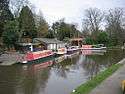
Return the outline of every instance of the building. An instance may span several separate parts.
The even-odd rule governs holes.
[[[60,48],[65,47],[65,43],[54,38],[55,39],[43,38],[34,38],[33,41],[33,43],[39,43],[44,49],[45,50],[56,50]]]
[[[74,39],[70,39],[70,44],[73,46],[77,46],[81,47],[82,45],[83,38],[72,38]]]
[[[56,50],[60,48],[65,47],[65,43],[56,39],[42,38],[34,38],[32,41],[30,40],[29,39],[24,41],[18,42],[19,48],[19,50],[23,52],[31,51],[35,51],[50,50]]]

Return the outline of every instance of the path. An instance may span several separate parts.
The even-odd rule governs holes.
[[[24,55],[17,53],[13,53],[9,54],[2,54],[0,57],[0,65],[5,66],[13,65],[14,64],[20,61],[21,61],[21,57]]]
[[[125,59],[124,59],[120,62],[118,62],[124,64],[123,67],[122,67],[115,72],[115,73],[105,80],[98,86],[94,89],[92,91],[90,94],[122,94],[121,86],[121,82],[124,78],[125,80]]]

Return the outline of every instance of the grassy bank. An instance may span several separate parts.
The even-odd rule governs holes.
[[[120,64],[116,64],[118,65],[113,65],[104,71],[100,73],[92,79],[87,82],[84,84],[83,84],[76,89],[75,88],[75,92],[70,93],[73,94],[87,94],[98,85],[104,80],[112,74],[118,69],[119,69],[119,67],[123,65]]]

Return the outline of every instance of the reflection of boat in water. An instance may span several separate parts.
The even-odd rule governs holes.
[[[63,55],[52,59],[45,62],[42,62],[38,64],[34,64],[32,65],[35,70],[37,70],[41,69],[46,68],[53,65],[54,63],[58,63],[62,62],[65,58],[65,55]]]
[[[48,60],[50,61],[47,61],[39,63],[35,64],[37,63],[34,63],[30,65],[26,65],[26,64],[22,66],[23,70],[33,69],[34,70],[39,70],[45,68],[46,68],[53,65],[54,63],[54,61],[52,60]]]
[[[103,50],[107,48],[103,46],[105,45],[103,44],[99,44],[95,45],[82,45],[82,48],[80,49],[85,50]]]
[[[71,46],[67,48],[67,54],[71,54],[79,50],[79,46]]]
[[[85,55],[105,55],[103,54],[107,51],[105,50],[81,50],[82,54]]]
[[[59,48],[56,53],[58,55],[62,55],[67,53],[67,49],[65,48]]]
[[[68,58],[72,58],[78,55],[79,55],[79,51],[75,52],[71,54],[66,54],[65,56]]]
[[[38,64],[33,65],[33,68],[37,70],[48,67],[53,65],[53,61],[48,61],[46,62],[45,62]]]
[[[54,63],[58,63],[62,62],[65,58],[65,55],[64,55],[54,58],[53,57],[40,62],[39,60],[39,62],[30,64],[29,66],[33,66],[31,67],[35,70],[39,70],[45,68],[46,68],[53,65]],[[23,69],[26,70],[27,70],[28,66],[29,65],[23,65]]]
[[[55,63],[59,63],[63,61],[63,59],[64,61],[66,57],[64,56],[66,55],[63,55],[57,58],[55,58]]]

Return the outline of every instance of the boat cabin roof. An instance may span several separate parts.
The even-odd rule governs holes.
[[[53,38],[54,39],[44,38],[34,38],[33,41],[34,43],[38,43],[43,42],[47,44],[64,44],[64,42],[58,40]]]

